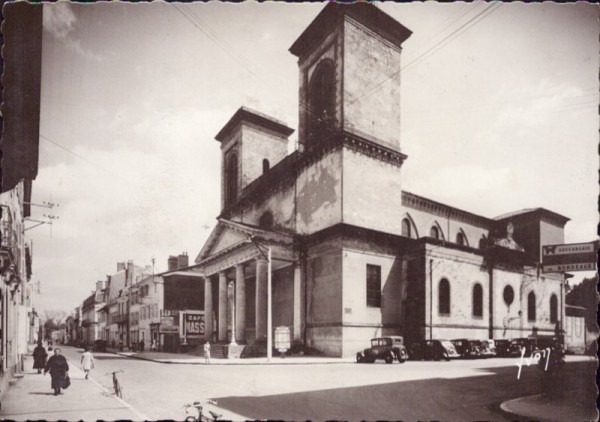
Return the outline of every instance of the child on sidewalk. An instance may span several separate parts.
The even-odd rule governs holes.
[[[88,379],[89,373],[90,370],[94,368],[94,361],[93,356],[91,352],[88,347],[85,347],[84,352],[82,355],[81,360],[82,369],[85,373],[85,379]]]

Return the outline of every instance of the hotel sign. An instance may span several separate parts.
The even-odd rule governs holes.
[[[547,245],[543,246],[542,255],[542,267],[544,273],[554,272],[577,271],[592,271],[596,270],[597,257],[596,252],[599,246],[598,242],[590,242],[586,243],[565,244],[551,245]]]

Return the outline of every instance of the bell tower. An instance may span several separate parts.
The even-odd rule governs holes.
[[[400,85],[401,45],[411,35],[411,31],[372,4],[366,2],[350,4],[329,3],[291,46],[289,51],[299,58],[299,141],[307,150],[333,134],[343,132],[352,134],[400,152]]]

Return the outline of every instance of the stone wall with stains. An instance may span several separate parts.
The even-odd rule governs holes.
[[[489,337],[489,302],[490,282],[488,270],[484,265],[483,257],[478,254],[430,245],[426,254],[425,287],[426,338],[429,337],[430,314],[433,322],[433,338],[443,339],[466,338],[484,339]],[[555,277],[538,276],[537,271],[531,267],[523,271],[506,268],[495,268],[492,275],[493,279],[492,289],[494,338],[505,338],[526,337],[532,335],[550,335],[554,333],[555,324],[550,322],[550,296],[555,293],[558,303],[558,317],[560,321],[561,293],[561,281]],[[442,278],[446,278],[450,284],[450,314],[439,314],[439,285]],[[483,291],[483,317],[473,316],[473,291],[475,284],[480,284]],[[536,321],[528,321],[527,304],[527,295],[532,291],[536,294]],[[513,293],[513,302],[505,300],[504,290],[508,287]],[[430,291],[433,287],[432,305],[430,309]]]
[[[395,255],[374,251],[366,245],[345,245],[343,253],[343,290],[344,356],[351,356],[368,345],[371,338],[382,335],[402,335],[402,304],[404,289],[402,274],[402,260]],[[367,307],[367,265],[375,265],[381,268],[381,307]]]
[[[400,80],[401,52],[399,48],[386,41],[376,34],[354,21],[347,19],[344,23],[344,62],[343,81],[344,85],[343,102],[343,108],[344,130],[369,138],[382,141],[400,150],[400,127],[401,107]]]
[[[295,230],[295,194],[294,185],[291,184],[285,187],[281,187],[266,198],[260,201],[257,201],[241,212],[230,219],[253,225],[258,225],[261,217],[267,211],[271,213],[273,217],[274,228],[278,229],[291,230]]]
[[[335,356],[340,356],[342,352],[342,338],[341,333],[342,311],[342,256],[341,239],[333,238],[320,244],[310,247],[308,251],[306,270],[306,306],[307,312],[306,317],[308,346],[315,348],[328,355]]]
[[[341,222],[342,192],[341,182],[342,172],[342,154],[340,149],[329,153],[316,162],[311,164],[300,173],[297,179],[297,204],[296,229],[299,234],[311,234]]]
[[[401,235],[401,223],[402,197],[400,168],[376,158],[370,157],[347,148],[343,148],[343,221],[349,224],[393,234]]]
[[[288,139],[265,128],[262,128],[250,123],[244,122],[241,126],[242,133],[241,142],[240,189],[242,189],[263,174],[263,160],[268,159],[270,168],[286,157],[288,148]]]

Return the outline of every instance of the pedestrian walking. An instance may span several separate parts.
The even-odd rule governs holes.
[[[90,370],[94,368],[94,361],[93,356],[91,352],[88,347],[85,347],[84,352],[82,355],[81,360],[81,367],[85,374],[85,379],[88,379],[89,374]]]
[[[43,346],[41,341],[39,341],[38,344],[34,350],[33,353],[34,362],[33,369],[37,369],[39,375],[44,369],[46,365],[48,355],[45,348]]]
[[[145,343],[143,339],[142,339],[139,344],[140,350],[140,352],[144,353]]]
[[[211,358],[210,354],[211,350],[210,342],[208,341],[206,341],[204,345],[204,349],[205,361],[206,363],[210,363],[210,358]]]
[[[152,351],[156,351],[157,349],[157,344],[156,339],[153,339],[151,343],[151,349]]]
[[[61,394],[61,390],[64,386],[66,377],[68,376],[69,367],[66,358],[60,354],[60,349],[55,347],[54,351],[54,355],[52,356],[48,360],[45,368],[44,375],[49,372],[51,376],[51,386],[54,390],[54,395]]]

